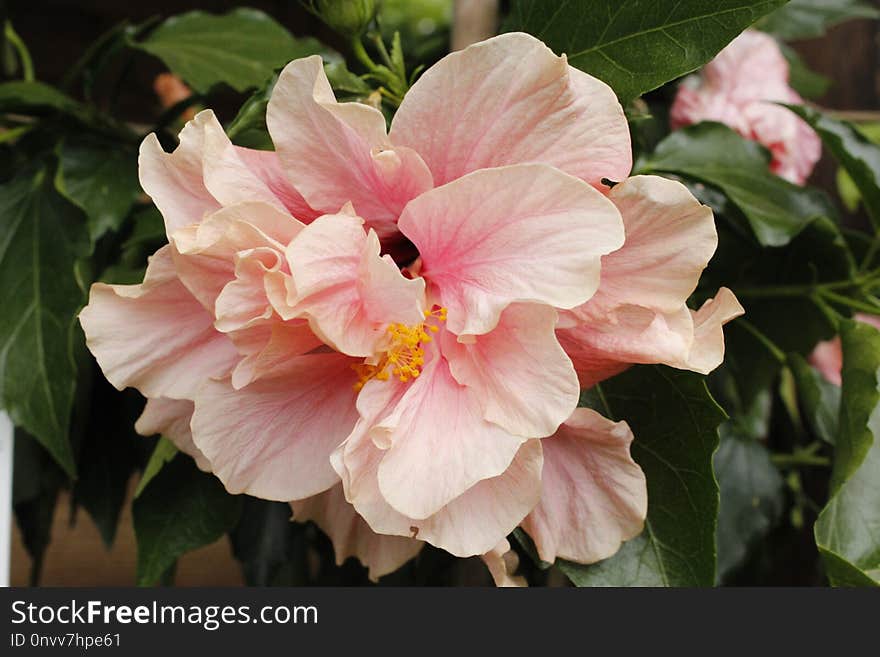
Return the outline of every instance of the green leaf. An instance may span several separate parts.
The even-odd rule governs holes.
[[[242,497],[229,495],[218,479],[197,469],[191,458],[179,456],[165,465],[152,479],[133,503],[134,528],[138,547],[137,581],[139,585],[150,585],[160,580],[164,573],[175,564],[177,559],[187,552],[212,543],[220,538],[238,522],[242,504]]]
[[[788,363],[794,377],[798,392],[798,396],[805,413],[808,423],[813,432],[826,443],[834,444],[838,430],[838,424],[841,393],[840,387],[829,382],[817,371],[809,365],[805,359],[799,354],[788,354]]]
[[[562,561],[556,563],[577,586],[712,586],[715,580],[715,531],[719,492],[712,470],[712,458],[719,441],[717,427],[726,416],[707,391],[703,376],[659,366],[637,366],[600,385],[609,408],[604,411],[615,419],[627,420],[635,435],[631,453],[647,477],[649,509],[644,531],[640,536],[625,543],[614,557],[587,567]]]
[[[294,585],[302,583],[291,581],[284,581],[285,566],[296,546],[297,538],[304,544],[301,535],[304,528],[299,524],[291,522],[291,509],[288,504],[264,500],[245,496],[241,519],[230,535],[234,555],[242,564],[246,582],[250,586],[265,586],[282,583],[286,585]]]
[[[138,498],[149,483],[161,471],[165,464],[172,460],[178,453],[177,447],[169,440],[161,436],[148,461],[134,494],[134,498]]]
[[[244,103],[236,116],[227,128],[227,134],[234,143],[240,146],[262,150],[275,150],[266,122],[266,115],[268,104],[272,91],[277,80],[277,76],[273,76],[269,82],[253,93]]]
[[[79,103],[50,85],[34,81],[13,81],[0,84],[0,113],[16,113],[40,115],[56,112],[78,115],[84,114],[85,110]]]
[[[339,94],[345,95],[364,96],[368,95],[372,89],[364,80],[350,71],[346,66],[345,61],[339,61],[325,64],[325,71],[332,88]]]
[[[558,53],[566,53],[570,64],[609,83],[624,104],[645,93],[698,68],[707,62],[735,37],[762,16],[784,4],[786,0],[568,0],[549,7],[543,0],[513,0],[510,15],[504,26],[505,31],[525,31],[539,38]]]
[[[860,193],[866,209],[875,227],[880,228],[880,146],[873,143],[853,125],[847,122],[834,119],[806,106],[786,106],[809,123],[821,138],[825,146],[850,176]]]
[[[204,94],[217,84],[224,83],[240,92],[259,86],[272,76],[273,71],[294,59],[321,52],[323,47],[314,39],[295,39],[286,29],[265,13],[253,9],[239,8],[222,15],[194,11],[167,19],[143,41],[133,45],[159,58],[197,92]]]
[[[767,390],[755,398],[751,408],[740,414],[732,415],[731,419],[721,425],[721,444],[714,458],[714,470],[719,483],[720,493],[717,534],[718,578],[722,580],[746,559],[751,548],[776,524],[782,513],[784,505],[783,490],[784,483],[766,448],[759,440],[767,435],[771,397]]]
[[[725,125],[712,122],[704,122],[672,133],[658,145],[655,151],[639,161],[636,168],[640,173],[670,173],[682,175],[714,186],[723,191],[745,216],[759,242],[766,246],[780,246],[786,244],[813,220],[819,216],[834,217],[836,213],[828,198],[818,190],[800,187],[768,172],[769,154],[760,144],[744,139]]]
[[[844,319],[839,325],[843,354],[842,384],[839,429],[836,440],[829,501],[815,524],[815,539],[825,562],[828,577],[833,585],[880,585],[880,332],[871,325]]]
[[[46,168],[21,172],[16,178],[0,187],[0,305],[0,402],[18,426],[22,426],[39,440],[72,478],[77,470],[69,437],[69,424],[76,383],[76,367],[72,348],[81,335],[75,316],[84,299],[84,292],[74,277],[75,261],[89,252],[88,235],[82,213],[57,193]]]
[[[790,0],[787,4],[766,17],[757,26],[785,40],[793,40],[823,36],[828,28],[853,18],[880,18],[880,11],[863,0]]]
[[[55,179],[55,185],[59,192],[85,212],[87,216],[90,236],[93,243],[107,232],[119,229],[141,192],[138,176],[136,150],[120,144],[86,137],[72,137],[59,144],[57,151],[59,163]]]

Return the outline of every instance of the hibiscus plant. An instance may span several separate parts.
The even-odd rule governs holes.
[[[857,128],[806,99],[826,86],[786,44],[849,18],[877,18],[868,3],[834,0],[512,0],[488,20],[498,28],[447,51],[452,2],[302,2],[333,48],[252,8],[215,15],[198,11],[114,28],[87,50],[58,87],[37,81],[24,36],[5,24],[6,67],[15,78],[0,84],[0,405],[16,424],[14,510],[37,580],[59,491],[68,488],[111,546],[124,505],[132,504],[139,584],[171,583],[180,556],[227,536],[249,584],[452,584],[466,580],[507,585],[711,586],[720,583],[878,585],[880,578],[880,257],[880,149]],[[156,79],[157,109],[148,126],[132,121],[96,92],[117,58],[161,61],[168,72]],[[823,148],[842,168],[864,214],[842,214],[840,200],[808,183]],[[453,44],[464,26],[453,16]]]

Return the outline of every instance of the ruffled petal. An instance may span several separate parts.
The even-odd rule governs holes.
[[[512,550],[506,537],[493,550],[481,556],[489,571],[497,587],[526,587],[527,583],[524,577],[514,575],[519,565],[518,555]]]
[[[436,357],[427,364],[420,377],[407,389],[391,412],[372,428],[371,435],[378,445],[387,449],[377,470],[378,484],[384,498],[399,512],[412,518],[427,518],[480,481],[500,475],[507,469],[525,438],[510,434],[500,427],[485,420],[476,395],[453,379],[446,361],[441,357]]]
[[[495,327],[504,308],[514,302],[538,302],[561,308],[573,308],[590,298],[599,284],[600,258],[623,245],[623,227],[619,212],[607,198],[580,180],[543,164],[525,164],[480,170],[424,194],[410,202],[399,222],[400,230],[418,247],[421,257],[421,274],[428,282],[429,290],[448,310],[448,327],[454,334],[484,334]]]
[[[522,527],[532,537],[541,560],[552,563],[559,558],[586,564],[608,558],[618,550],[622,542],[635,537],[642,531],[647,511],[647,496],[646,481],[642,470],[631,458],[629,450],[633,435],[625,422],[613,422],[587,408],[578,408],[554,436],[541,441],[544,452],[541,501],[523,522]]]
[[[393,147],[386,133],[384,117],[380,111],[360,103],[337,103],[324,71],[321,57],[313,56],[292,61],[280,74],[268,106],[267,123],[279,156],[290,181],[312,207],[325,213],[336,213],[346,202],[352,202],[356,210],[383,239],[395,235],[397,218],[408,201],[433,186],[430,170],[412,149]]]
[[[145,436],[160,435],[168,439],[182,452],[192,457],[200,470],[210,473],[210,463],[193,442],[190,423],[194,408],[194,403],[189,400],[177,400],[165,398],[153,398],[148,400],[142,413],[135,424],[135,430],[140,434]]]
[[[610,299],[617,305],[633,304],[669,313],[680,309],[697,286],[700,276],[717,248],[717,236],[712,210],[698,201],[681,183],[656,176],[635,176],[615,186],[609,196],[620,212],[623,219],[626,237],[622,247],[602,259],[601,286],[595,298]]]
[[[97,283],[92,286],[89,303],[79,315],[89,349],[96,358],[108,380],[117,388],[134,387],[147,397],[168,397],[176,399],[191,399],[202,382],[212,377],[222,376],[231,371],[238,359],[238,353],[228,338],[215,330],[212,317],[178,279],[171,257],[172,246],[165,246],[151,257],[143,283],[138,285],[111,285]]]
[[[261,498],[282,501],[298,500],[325,491],[337,482],[338,478],[329,461],[329,456],[351,431],[357,418],[354,389],[355,377],[348,358],[337,354],[311,354],[291,359],[283,372],[277,372],[273,378],[263,378],[239,390],[234,389],[229,380],[207,382],[195,397],[195,412],[192,420],[193,440],[211,463],[213,471],[232,494],[245,493]]]
[[[565,56],[558,57],[538,39],[523,33],[507,33],[448,55],[426,71],[407,93],[394,118],[391,133],[392,142],[415,149],[428,165],[438,186],[476,170],[519,163],[538,162],[551,165],[604,190],[601,179],[622,180],[628,176],[632,165],[629,130],[621,105],[608,85],[568,65]]]
[[[540,494],[542,457],[540,440],[530,440],[523,443],[508,469],[498,476],[480,481],[429,518],[421,519],[408,518],[394,509],[385,499],[379,489],[378,470],[384,454],[368,437],[365,423],[360,425],[333,457],[333,462],[342,479],[347,498],[375,532],[418,538],[460,557],[483,555],[497,546],[537,504]]]
[[[342,565],[347,558],[354,557],[367,567],[370,579],[376,581],[382,576],[395,571],[418,554],[425,543],[410,538],[378,534],[372,531],[368,525],[345,499],[342,485],[338,484],[327,491],[303,500],[291,502],[295,520],[303,522],[310,520],[316,523],[332,541],[337,565]]]
[[[506,309],[495,329],[466,343],[456,341],[455,336],[447,332],[442,333],[442,347],[453,377],[476,394],[485,419],[500,426],[512,434],[528,437],[550,436],[577,406],[580,390],[577,375],[569,358],[559,344],[555,334],[557,314],[553,308],[535,304],[513,304]]]
[[[391,323],[414,325],[423,321],[424,283],[423,279],[406,279],[389,256],[380,256],[380,243],[375,231],[365,232],[362,218],[348,214],[322,216],[307,227],[288,247],[287,256],[292,277],[292,289],[288,290],[289,311],[279,308],[283,317],[307,316],[314,331],[337,350],[352,356],[366,357],[374,354],[377,348],[387,337],[386,327]],[[296,299],[290,300],[291,290]]]

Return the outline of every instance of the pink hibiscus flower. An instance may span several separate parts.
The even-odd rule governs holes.
[[[501,584],[517,584],[505,537],[520,524],[533,537],[543,560],[565,557],[586,564],[609,556],[642,529],[647,505],[644,475],[629,455],[630,429],[577,406],[580,390],[637,363],[662,363],[706,373],[723,360],[722,324],[743,311],[727,289],[693,312],[685,304],[717,244],[713,216],[679,183],[648,175],[628,179],[631,156],[627,123],[610,87],[574,68],[528,34],[505,34],[449,55],[427,71],[410,90],[387,133],[382,113],[365,105],[335,102],[319,56],[295,60],[281,73],[266,116],[277,154],[233,147],[209,111],[188,124],[174,153],[164,153],[153,136],[141,146],[141,181],[164,215],[170,243],[154,255],[141,286],[95,285],[81,319],[90,348],[113,385],[137,387],[149,400],[138,431],[165,434],[233,492],[290,502],[297,520],[313,520],[332,537],[338,560],[357,555],[377,578],[412,558],[425,540],[458,556],[482,555]],[[602,179],[623,180],[609,191]]]
[[[804,184],[821,155],[821,141],[809,125],[787,109],[773,103],[803,104],[803,100],[789,85],[789,66],[776,41],[769,35],[756,31],[746,31],[737,37],[704,67],[700,75],[687,78],[680,86],[671,109],[671,121],[673,129],[703,121],[717,121],[727,125],[746,138],[764,144],[771,152],[771,171],[795,184]]]

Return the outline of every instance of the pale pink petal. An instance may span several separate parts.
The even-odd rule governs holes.
[[[165,246],[151,257],[143,283],[138,285],[111,285],[97,283],[92,286],[89,303],[79,315],[89,349],[96,358],[108,380],[117,388],[135,387],[148,397],[169,397],[179,399],[191,399],[197,387],[207,378],[228,374],[238,360],[238,353],[227,337],[214,329],[212,317],[177,278],[170,253],[173,247]]]
[[[842,384],[841,374],[843,361],[841,341],[839,336],[836,336],[830,340],[817,343],[809,357],[808,362],[816,368],[828,382],[838,386]]]
[[[300,499],[322,492],[335,484],[338,478],[329,461],[329,456],[351,431],[356,419],[354,384],[356,380],[348,358],[337,354],[310,354],[291,359],[284,371],[271,378],[263,378],[239,390],[234,389],[228,380],[207,382],[197,393],[192,425],[194,443],[207,457],[215,474],[232,494],[244,493],[266,499],[285,501]]]
[[[347,558],[354,557],[367,567],[370,579],[376,581],[382,576],[395,571],[418,554],[425,543],[409,538],[375,533],[346,500],[341,483],[326,491],[303,500],[291,502],[295,520],[303,522],[310,520],[316,523],[332,541],[337,565],[342,565]]]
[[[743,315],[745,311],[732,292],[726,288],[720,288],[715,297],[706,301],[693,315],[694,327],[694,339],[686,360],[681,363],[669,363],[673,366],[705,374],[709,373],[721,364],[724,358],[724,346],[723,325],[735,318]]]
[[[274,311],[266,295],[264,280],[267,273],[281,270],[282,258],[278,251],[264,246],[237,253],[234,258],[235,268],[235,279],[226,284],[215,302],[216,328],[225,333],[249,328],[272,318]]]
[[[642,531],[647,511],[647,493],[645,476],[628,452],[634,436],[625,422],[613,422],[587,408],[578,408],[554,436],[543,440],[544,458],[541,501],[521,525],[533,540],[541,560],[552,563],[559,558],[586,564],[608,558],[618,550],[622,542],[637,536]]]
[[[392,122],[391,141],[415,149],[430,167],[436,185],[444,184],[475,170],[519,163],[538,162],[551,165],[604,190],[601,179],[622,180],[628,176],[632,165],[628,123],[613,91],[606,84],[568,65],[565,56],[558,57],[538,39],[522,33],[507,33],[448,55],[425,72],[405,97]]]
[[[717,248],[717,236],[713,214],[710,208],[700,203],[681,183],[656,176],[635,176],[615,186],[609,196],[620,212],[624,223],[626,236],[624,246],[602,259],[601,285],[596,297],[612,299],[617,304],[633,304],[669,313],[679,309],[695,289],[702,273]]]
[[[388,448],[378,469],[378,482],[383,496],[398,512],[413,518],[428,518],[479,481],[501,475],[508,467],[526,437],[511,435],[500,427],[483,419],[480,405],[474,393],[456,382],[450,374],[448,365],[442,357],[436,357],[425,366],[421,375],[406,391],[391,413],[374,427],[372,436],[377,443]]]
[[[374,530],[380,533],[418,538],[460,557],[481,555],[490,551],[515,528],[537,503],[540,495],[541,440],[527,440],[520,448],[508,469],[501,475],[481,481],[428,518],[416,520],[402,515],[387,502],[380,491],[377,474],[384,452],[375,446],[361,425],[334,455],[333,462],[343,481],[347,498]]]
[[[573,308],[590,298],[599,284],[600,257],[623,245],[623,227],[619,212],[607,198],[580,180],[543,164],[525,164],[480,170],[424,194],[410,202],[399,222],[400,230],[418,247],[421,257],[421,275],[428,281],[429,289],[448,310],[448,328],[457,335],[486,333],[495,327],[503,309],[513,302],[539,302],[560,308]]]
[[[550,436],[577,406],[580,390],[577,376],[570,360],[559,344],[555,335],[557,312],[551,307],[533,304],[513,304],[505,310],[496,328],[465,343],[456,342],[455,336],[447,332],[442,333],[442,349],[454,378],[475,393],[482,409],[484,419],[500,426],[512,434],[529,437]]]
[[[135,430],[140,434],[145,436],[160,435],[169,440],[182,452],[192,457],[198,468],[206,472],[210,472],[210,463],[193,442],[190,423],[194,408],[194,403],[189,400],[177,400],[162,397],[148,399],[145,408],[135,424]]]
[[[354,356],[366,357],[375,354],[378,345],[387,339],[386,329],[389,323],[417,324],[423,321],[424,283],[423,279],[406,279],[389,255],[380,257],[380,243],[375,231],[365,232],[362,218],[346,214],[321,216],[303,230],[288,246],[287,253],[295,294],[295,301],[287,314],[281,309],[282,317],[307,316],[314,332],[339,351]]]
[[[149,134],[141,143],[139,157],[139,174],[142,187],[152,199],[164,217],[167,236],[185,226],[201,221],[204,215],[222,207],[204,185],[202,166],[204,146],[204,124],[215,120],[213,113],[206,110],[187,123],[179,135],[179,146],[171,153],[166,153],[154,133]]]
[[[244,202],[260,202],[269,204],[284,212],[288,212],[301,221],[310,221],[320,214],[308,206],[304,199],[286,179],[277,154],[271,151],[261,151],[234,146],[212,112],[204,112],[209,115],[202,125],[204,134],[203,171],[205,187],[221,205],[226,206]]]
[[[360,103],[337,103],[324,71],[321,57],[313,56],[291,62],[280,74],[268,106],[267,123],[279,156],[290,181],[302,194],[310,206],[325,213],[336,213],[346,202],[352,202],[357,212],[383,239],[396,234],[395,223],[406,202],[432,186],[431,174],[417,153],[407,148],[395,148],[387,137],[384,117],[379,110]]]
[[[303,229],[304,225],[286,212],[263,202],[244,202],[223,208],[207,216],[201,223],[188,226],[174,232],[170,238],[176,248],[175,263],[179,277],[204,306],[214,312],[217,298],[228,283],[236,279],[235,260],[237,253],[257,248],[267,248],[281,254],[288,243]]]
[[[305,320],[280,321],[276,319],[239,331],[233,331],[229,336],[243,357],[232,372],[231,382],[234,388],[239,389],[262,377],[271,377],[273,373],[282,371],[291,358],[310,352],[323,345],[322,341],[312,332]]]
[[[527,583],[524,577],[514,575],[519,565],[518,555],[512,550],[506,537],[492,550],[481,557],[489,570],[497,587],[526,587]]]

